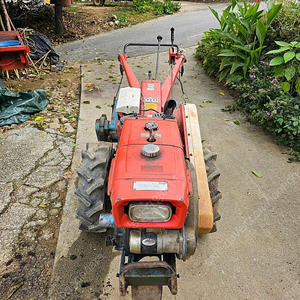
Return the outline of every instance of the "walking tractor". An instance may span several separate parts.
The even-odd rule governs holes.
[[[122,251],[119,275],[119,287],[121,295],[126,295],[128,286],[131,286],[132,299],[162,299],[162,286],[167,285],[173,295],[177,294],[177,280],[176,259],[186,260],[194,254],[197,244],[197,235],[216,231],[215,222],[219,220],[218,205],[221,195],[218,189],[218,180],[220,173],[215,164],[217,154],[202,148],[196,105],[182,101],[176,101],[173,97],[173,88],[177,78],[184,94],[181,79],[184,71],[185,55],[174,42],[174,28],[171,28],[171,44],[161,44],[162,37],[158,35],[156,44],[146,44],[130,43],[125,45],[123,53],[119,55],[121,81],[114,102],[111,122],[103,114],[96,122],[96,132],[99,143],[88,143],[86,149],[82,154],[82,164],[78,171],[79,177],[77,195],[79,202],[76,214],[80,222],[79,229],[90,232],[106,232],[108,228],[113,228],[113,235],[106,236],[106,244],[114,246],[118,250]],[[157,57],[155,78],[149,70],[147,80],[138,81],[128,63],[127,47],[157,47]],[[163,84],[157,80],[160,47],[168,47],[170,72]],[[124,71],[128,82],[128,87],[121,87]]]

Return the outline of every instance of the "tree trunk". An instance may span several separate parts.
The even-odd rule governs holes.
[[[55,33],[57,36],[61,36],[63,33],[64,28],[63,25],[62,7],[62,0],[55,0]]]

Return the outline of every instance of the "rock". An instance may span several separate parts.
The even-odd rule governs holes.
[[[49,240],[53,238],[54,234],[50,229],[45,229],[42,234],[41,237],[41,238],[45,240]]]
[[[113,23],[112,21],[107,24],[111,27],[115,26],[114,25],[114,21]]]
[[[60,125],[59,120],[58,118],[55,118],[51,121],[53,122],[49,124],[49,128],[51,129],[56,130],[60,129]]]
[[[66,117],[62,117],[60,120],[61,123],[64,124],[68,122],[68,119]]]
[[[115,22],[115,26],[116,24],[118,26],[120,23],[120,21],[116,20]]]
[[[50,215],[57,216],[59,214],[59,210],[56,208],[50,210]]]
[[[65,126],[65,132],[68,133],[73,133],[75,130],[70,123],[66,123]]]

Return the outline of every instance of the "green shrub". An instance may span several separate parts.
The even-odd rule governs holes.
[[[276,76],[282,79],[281,85],[284,91],[289,91],[293,96],[300,95],[300,42],[294,41],[290,43],[285,42],[281,41],[276,41],[276,44],[280,46],[280,48],[275,50],[270,51],[265,54],[275,54],[276,56],[270,62],[270,66],[276,66],[274,69],[275,76]]]
[[[260,124],[274,135],[280,142],[292,148],[292,152],[300,158],[300,42],[299,3],[294,4],[290,1],[280,1],[284,4],[281,12],[282,3],[275,5],[269,0],[267,12],[259,11],[258,4],[246,5],[245,0],[241,6],[236,1],[232,0],[232,4],[226,8],[220,17],[212,8],[211,10],[220,23],[220,29],[211,29],[207,31],[196,49],[196,58],[202,61],[204,67],[209,74],[213,74],[220,80],[226,79],[229,87],[238,91],[237,107],[248,114],[249,118],[252,122]],[[291,29],[290,33],[287,28]]]
[[[220,38],[218,34],[216,33],[214,29],[211,29],[211,30],[204,32],[205,37],[201,39],[201,43],[198,43],[198,48],[197,46],[196,51],[195,58],[201,61],[202,61],[203,66],[208,74],[211,75],[217,76],[219,68],[221,63],[221,59],[218,55],[224,47],[225,40]]]
[[[268,62],[261,61],[258,65],[253,67],[249,70],[247,78],[237,83],[230,84],[231,88],[235,88],[239,93],[239,98],[236,103],[241,107],[244,112],[250,113],[254,110],[259,110],[264,109],[264,107],[270,100],[275,99],[283,94],[284,92],[279,82],[277,77],[273,76],[273,73]],[[259,119],[253,119],[251,120],[259,121]]]
[[[156,15],[167,14],[172,14],[176,11],[180,10],[181,5],[177,2],[174,2],[170,0],[164,0],[163,2],[151,0],[133,0],[132,7],[134,11],[140,13],[144,13],[153,11]]]
[[[277,0],[277,2],[281,2],[283,5],[277,17],[272,25],[273,29],[272,31],[268,32],[267,37],[267,41],[271,48],[274,48],[274,41],[283,40],[288,43],[295,41],[300,41],[300,2],[288,0],[280,1]]]
[[[164,0],[164,2],[156,1],[155,11],[156,15],[167,14],[172,14],[175,12],[180,10],[181,6],[182,5],[178,2],[174,2],[170,0]]]
[[[278,97],[272,100],[265,104],[265,108],[258,111],[253,111],[250,117],[251,118],[258,121],[265,128],[276,136],[279,141],[295,150],[295,151],[300,152],[300,122],[299,118],[300,114],[300,99],[291,97],[288,93],[283,93]]]
[[[241,109],[249,114],[249,119],[254,123],[259,123],[266,129],[277,137],[278,141],[300,153],[300,122],[299,118],[300,114],[300,97],[292,97],[289,92],[284,92],[277,77],[273,76],[272,68],[270,66],[268,62],[261,61],[257,67],[253,67],[250,71],[248,78],[235,84],[231,84],[231,87],[236,89],[239,93],[239,97],[237,103]]]
[[[251,67],[259,62],[262,51],[265,47],[264,43],[267,32],[274,19],[281,8],[282,4],[274,5],[273,1],[268,1],[268,11],[259,10],[259,3],[254,3],[250,5],[244,0],[241,6],[237,0],[232,0],[232,4],[226,8],[221,16],[211,8],[210,9],[219,22],[221,29],[212,29],[206,33],[197,50],[197,57],[204,60],[206,54],[204,65],[209,62],[213,61],[217,57],[221,57],[221,61],[218,67],[207,71],[216,75],[221,82],[225,78],[227,83],[241,80],[247,76],[247,72]],[[205,45],[201,46],[202,42]],[[209,47],[211,51],[208,51]]]

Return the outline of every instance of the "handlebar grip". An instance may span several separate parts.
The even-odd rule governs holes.
[[[175,30],[172,26],[171,31],[171,42],[173,45],[174,41],[174,32]]]

